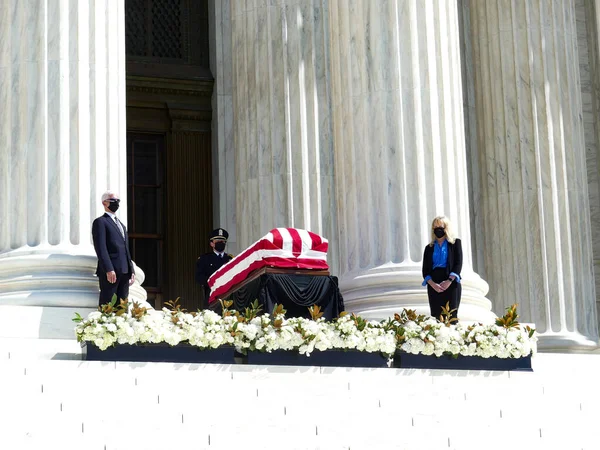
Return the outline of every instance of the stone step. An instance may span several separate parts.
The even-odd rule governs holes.
[[[394,448],[445,449],[507,448],[500,444],[508,431],[514,448],[551,449],[596,449],[599,437],[600,391],[595,378],[600,371],[600,355],[537,354],[534,359],[534,372],[503,372],[376,369],[153,363],[97,362],[55,357],[73,346],[73,342],[59,344],[52,350],[52,344],[0,340],[0,371],[3,381],[0,385],[0,449],[44,449],[51,443],[60,443],[59,448],[88,449],[176,448],[213,449],[247,448],[350,449]]]

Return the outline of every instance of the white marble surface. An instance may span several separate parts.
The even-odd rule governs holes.
[[[582,95],[584,99],[584,123],[586,147],[588,186],[591,225],[592,231],[600,226],[600,185],[599,181],[600,163],[599,145],[600,139],[600,128],[598,121],[600,114],[600,43],[598,31],[600,24],[600,0],[589,1],[577,0],[576,7],[577,17],[578,45],[579,49],[584,49],[584,54],[580,51],[580,67],[582,79]],[[594,248],[593,252],[597,310],[600,310],[600,239],[593,239]],[[588,83],[583,82],[587,74]]]
[[[330,240],[328,260],[333,272],[337,272],[337,232],[331,124],[330,120],[328,42],[328,2],[303,0],[268,2],[250,2],[231,0],[232,68],[233,131],[235,146],[235,166],[238,245],[244,249],[274,227],[294,227],[308,229],[324,236]]]
[[[102,214],[101,194],[109,188],[126,197],[126,162],[124,2],[84,0],[77,1],[5,0],[0,3],[0,96],[3,106],[0,113],[0,305],[13,307],[26,306],[45,308],[91,308],[98,302],[98,283],[94,275],[96,259],[91,242],[91,225],[94,218]],[[118,214],[126,222],[126,200]],[[132,290],[145,299],[145,292],[137,286]]]
[[[237,254],[244,249],[238,246],[236,212],[235,151],[233,132],[232,64],[232,60],[230,0],[209,0],[209,29],[214,30],[210,35],[210,66],[215,80],[213,90],[212,104],[213,110],[212,130],[213,198],[213,216],[214,228],[222,227],[229,231],[228,252]]]
[[[592,236],[590,226],[590,209],[586,176],[586,157],[577,40],[575,1],[553,2],[535,0],[526,2],[470,1],[480,166],[483,193],[481,197],[485,224],[484,249],[486,272],[496,313],[500,314],[506,306],[518,301],[522,320],[535,323],[541,333],[540,348],[577,348],[597,345],[598,338],[592,258]]]
[[[0,338],[27,339],[47,339],[62,340],[75,339],[75,324],[72,320],[77,313],[84,317],[96,309],[87,307],[39,306],[24,306],[20,304],[8,304],[0,303]],[[53,293],[49,291],[48,295],[51,299]],[[69,294],[64,294],[63,298],[69,298]],[[77,300],[73,296],[71,300]]]
[[[493,319],[490,302],[485,297],[487,285],[472,269],[470,225],[463,113],[458,14],[456,2],[427,2],[424,6],[420,1],[390,2],[357,1],[349,3],[341,1],[330,1],[330,23],[338,26],[331,26],[332,103],[340,249],[340,283],[347,308],[368,317],[386,317],[406,307],[429,312],[426,290],[422,286],[421,264],[424,247],[430,240],[430,224],[435,216],[445,214],[453,221],[458,236],[462,239],[464,255],[462,301],[458,316],[464,320],[489,321]]]
[[[471,235],[473,268],[482,278],[486,279],[485,262],[483,251],[484,246],[483,213],[481,206],[481,182],[479,166],[479,153],[477,145],[477,115],[475,103],[474,79],[472,55],[471,30],[470,16],[471,16],[469,0],[458,0],[458,10],[461,50],[463,102],[465,125],[465,139],[467,162]]]
[[[537,354],[532,361],[534,372],[515,372],[268,366],[207,364],[103,362],[67,360],[67,352],[77,352],[77,343],[0,339],[0,369],[3,379],[0,389],[1,449],[45,449],[49,443],[60,442],[60,449],[111,450],[162,450],[170,448],[219,449],[245,448],[267,450],[293,449],[362,450],[380,449],[459,450],[500,450],[511,446],[519,450],[596,450],[600,436],[597,422],[600,411],[600,390],[597,383],[600,355]],[[161,417],[159,421],[136,434],[122,424],[124,414],[133,422],[142,417]],[[214,389],[190,389],[184,396],[165,381],[174,378],[182,385],[211,385]],[[128,395],[107,395],[106,389],[96,388],[115,378]],[[223,421],[231,413],[232,403],[243,420]],[[498,440],[509,431],[511,437]]]

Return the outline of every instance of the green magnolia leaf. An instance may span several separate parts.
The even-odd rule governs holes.
[[[308,308],[311,316],[312,320],[316,320],[315,321],[319,319],[323,316],[323,312],[322,314],[321,309],[318,305],[314,305]]]
[[[288,312],[287,311],[283,306],[283,305],[275,303],[273,310],[273,316],[277,316],[281,315],[286,316],[284,315]]]

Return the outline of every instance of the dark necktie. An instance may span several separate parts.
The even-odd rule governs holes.
[[[124,230],[122,226],[116,216],[115,215],[114,220],[115,222],[120,231],[123,238],[124,238]]]

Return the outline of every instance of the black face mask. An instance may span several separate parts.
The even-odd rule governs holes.
[[[114,202],[109,202],[108,208],[111,212],[115,213],[119,208],[119,202],[116,202],[112,201]]]
[[[445,229],[441,227],[436,227],[434,230],[434,235],[438,238],[442,238],[444,235],[445,237]]]
[[[225,250],[226,244],[224,241],[216,241],[214,245],[214,249],[218,252],[222,252]]]

